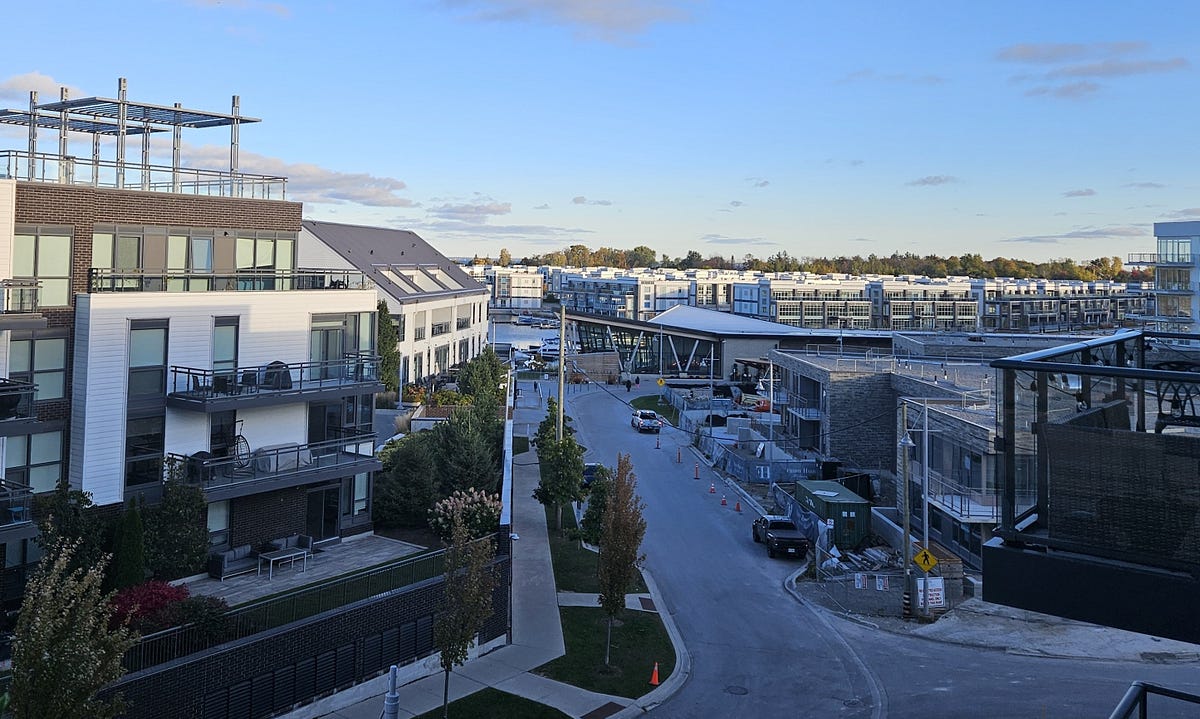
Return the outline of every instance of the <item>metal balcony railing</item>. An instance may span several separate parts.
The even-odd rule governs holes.
[[[356,271],[325,269],[266,270],[241,270],[225,273],[201,273],[185,271],[151,271],[131,269],[91,269],[88,290],[93,293],[116,292],[184,292],[207,291],[284,291],[340,289],[374,290],[374,283],[361,272]]]
[[[0,529],[19,524],[25,524],[32,521],[32,505],[33,493],[30,487],[6,480],[0,480]]]
[[[38,309],[38,299],[41,281],[33,279],[6,279],[0,281],[0,311],[6,314],[15,313],[36,313]]]
[[[1138,265],[1145,264],[1164,266],[1168,265],[1181,266],[1193,266],[1196,262],[1196,255],[1188,253],[1130,253],[1128,256],[1128,264]]]
[[[183,466],[183,480],[207,490],[261,481],[298,477],[335,467],[345,467],[349,470],[354,465],[375,463],[373,453],[375,433],[353,430],[341,430],[348,433],[345,437],[315,443],[275,445],[253,449],[249,456],[207,457],[208,452],[197,453],[190,456],[168,453],[164,465],[164,480],[170,480],[173,467]]]
[[[1110,715],[1110,719],[1130,719],[1135,716],[1141,719],[1146,719],[1151,715],[1148,704],[1150,695],[1155,695],[1200,706],[1200,695],[1180,691],[1143,681],[1134,681],[1119,704]],[[1162,703],[1156,702],[1156,706],[1162,707]]]
[[[37,385],[30,382],[0,377],[0,423],[10,420],[26,419],[32,416],[32,406],[35,396]]]
[[[0,178],[25,181],[195,195],[272,200],[286,200],[286,177],[193,168],[173,168],[127,160],[123,162],[60,155],[56,153],[34,153],[18,150],[1,150],[0,155]]]
[[[242,396],[248,397],[268,392],[296,392],[348,385],[378,382],[380,357],[366,353],[346,353],[339,359],[314,362],[284,363],[278,361],[259,366],[249,366],[220,370],[172,366],[168,394],[181,398],[200,400]]]

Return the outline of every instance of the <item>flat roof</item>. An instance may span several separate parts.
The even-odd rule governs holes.
[[[842,502],[869,503],[867,500],[856,494],[837,482],[825,480],[799,480],[795,483],[828,502]]]

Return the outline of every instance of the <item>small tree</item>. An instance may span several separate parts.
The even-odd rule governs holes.
[[[183,467],[180,462],[168,467],[168,476],[159,505],[146,511],[145,521],[146,547],[146,563],[156,577],[168,580],[178,579],[200,571],[204,565],[210,546],[207,519],[207,503],[201,488],[183,481]]]
[[[451,542],[454,528],[457,522],[461,522],[467,530],[469,538],[473,540],[494,532],[498,529],[499,519],[501,512],[501,503],[498,496],[476,488],[465,490],[457,490],[448,497],[437,502],[430,511],[430,526],[444,541]]]
[[[618,455],[617,470],[608,494],[600,543],[598,574],[600,589],[600,604],[608,617],[605,653],[605,665],[609,664],[612,626],[615,618],[624,608],[626,592],[631,588],[644,558],[639,549],[647,527],[642,514],[645,506],[636,492],[636,480],[629,454]]]
[[[50,546],[26,587],[13,642],[11,709],[19,719],[85,719],[113,717],[121,711],[123,702],[119,696],[104,700],[95,698],[97,691],[123,675],[122,657],[136,641],[137,635],[126,627],[109,628],[112,609],[109,602],[112,595],[103,594],[101,587],[108,556],[102,555],[96,563],[86,568],[73,568],[80,542],[73,540]]]
[[[96,516],[90,493],[71,488],[64,477],[53,492],[35,497],[35,515],[40,518],[38,524],[40,532],[36,540],[44,552],[64,542],[74,546],[71,556],[72,568],[89,568],[95,566],[104,554],[105,524]]]
[[[512,260],[510,251],[506,248],[501,248],[499,253],[498,264],[503,267],[507,267],[511,264]]]
[[[498,581],[490,566],[495,553],[494,541],[490,536],[472,541],[462,516],[454,517],[451,543],[445,554],[445,573],[443,606],[434,626],[434,641],[440,652],[440,663],[444,672],[443,717],[448,716],[448,690],[450,671],[466,661],[470,647],[485,621],[492,614],[492,598]]]
[[[611,489],[611,473],[607,467],[598,467],[596,476],[587,488],[587,495],[588,503],[580,522],[580,538],[587,543],[598,546],[601,542],[607,499]]]
[[[568,503],[581,500],[584,495],[582,484],[584,466],[582,456],[582,449],[571,435],[565,435],[561,441],[553,441],[543,444],[543,440],[539,438],[539,453],[540,479],[538,487],[534,490],[533,497],[545,506],[554,506],[556,513],[556,529],[561,532],[562,528],[562,505]]]
[[[374,490],[373,521],[382,527],[419,526],[427,520],[429,509],[442,494],[439,479],[437,435],[431,431],[422,431],[407,436],[401,440],[392,443],[389,451],[390,469],[376,475]]]
[[[401,356],[398,346],[399,338],[397,329],[392,317],[386,300],[380,299],[377,306],[377,337],[376,346],[380,359],[379,369],[380,379],[388,391],[395,392],[399,391],[399,371],[401,363]]]
[[[145,580],[145,549],[143,525],[138,507],[132,501],[122,514],[116,529],[114,544],[114,556],[109,585],[111,589],[120,590],[140,584]]]

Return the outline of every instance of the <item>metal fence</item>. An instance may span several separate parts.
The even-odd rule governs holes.
[[[124,666],[128,672],[134,672],[249,636],[361,600],[441,576],[444,571],[444,549],[337,578],[316,585],[270,597],[229,610],[218,623],[193,623],[144,636],[124,657]]]
[[[1141,681],[1134,681],[1119,704],[1110,715],[1110,719],[1129,719],[1135,716],[1141,719],[1146,719],[1150,715],[1148,703],[1150,695],[1156,695],[1192,704],[1200,705],[1200,696]]]

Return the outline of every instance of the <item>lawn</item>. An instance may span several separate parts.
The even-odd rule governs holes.
[[[555,708],[489,687],[450,703],[448,709],[448,716],[452,719],[491,719],[495,717],[520,717],[524,719],[558,719],[569,717]],[[442,707],[420,715],[415,719],[440,719],[442,715]]]
[[[631,406],[636,409],[645,409],[654,410],[673,426],[678,426],[678,411],[672,405],[665,403],[659,404],[660,395],[650,395],[636,398],[632,400]]]
[[[575,516],[569,507],[563,507],[563,532],[555,531],[555,514],[552,508],[546,509],[549,540],[556,585],[559,591],[586,593],[599,593],[599,584],[597,576],[598,554],[583,547],[578,540],[570,539],[570,531],[576,528]],[[639,574],[631,593],[647,593],[647,589]]]
[[[593,691],[631,698],[639,697],[654,689],[649,683],[655,662],[659,663],[659,681],[665,681],[674,669],[675,657],[670,638],[657,614],[625,610],[613,626],[609,666],[605,666],[604,659],[607,618],[602,610],[582,607],[560,607],[566,651],[565,655],[533,671],[546,677]]]

